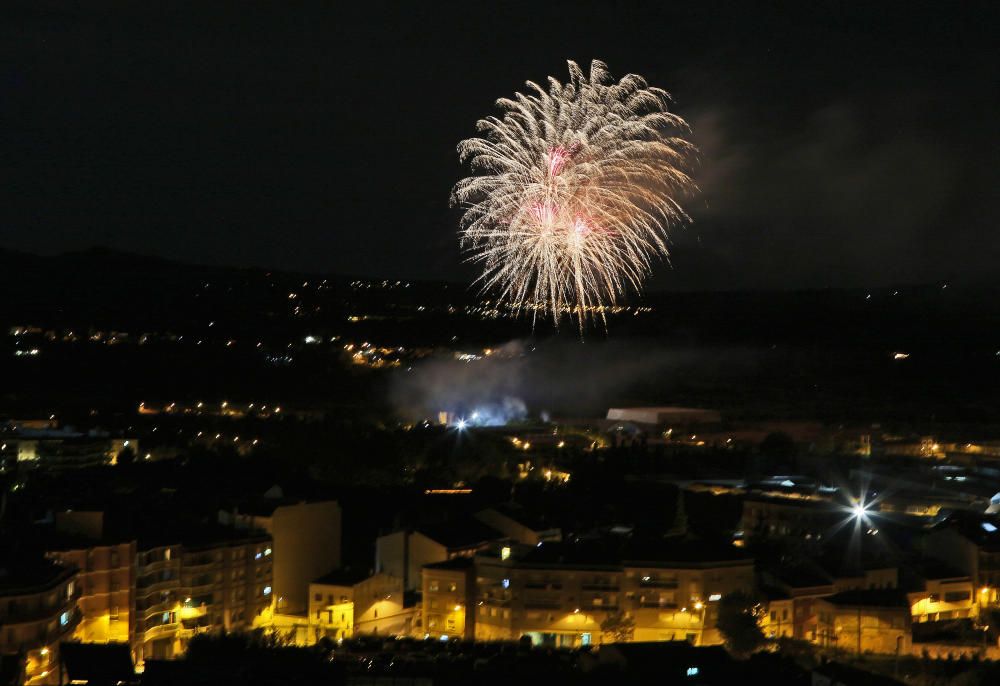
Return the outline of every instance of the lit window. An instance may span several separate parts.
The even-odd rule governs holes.
[[[501,560],[506,560],[510,558],[511,552],[511,548],[508,546],[504,546],[501,550]]]
[[[264,555],[267,556],[271,555],[272,553],[272,549],[269,547],[264,550]]]
[[[61,613],[60,618],[59,618],[61,626],[65,626],[69,625],[71,613],[69,611]]]
[[[263,595],[267,596],[271,594],[272,590],[271,586],[265,586],[263,590]]]
[[[502,581],[502,585],[505,589],[509,588],[510,584],[510,580],[508,578],[504,578]]]

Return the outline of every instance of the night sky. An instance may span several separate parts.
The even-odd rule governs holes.
[[[0,247],[49,254],[98,245],[187,261],[388,277],[468,279],[456,241],[458,215],[447,206],[450,187],[463,174],[454,149],[499,97],[512,95],[526,81],[565,76],[565,60],[604,59],[616,75],[634,71],[673,93],[677,112],[691,121],[702,155],[696,176],[703,192],[688,205],[696,223],[674,234],[673,268],[658,267],[652,289],[700,289],[871,286],[947,280],[992,281],[1000,263],[998,145],[1000,86],[997,13],[991,2],[473,2],[452,5],[441,2],[60,2],[7,0],[0,12]]]

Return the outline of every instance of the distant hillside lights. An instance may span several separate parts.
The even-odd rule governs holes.
[[[260,419],[276,418],[282,415],[283,410],[280,405],[259,404],[255,402],[243,403],[230,403],[226,399],[217,404],[207,403],[200,401],[190,404],[175,401],[162,405],[158,405],[141,401],[137,407],[137,413],[141,415],[196,415],[215,416],[242,419],[249,416]],[[299,418],[308,418],[306,413],[298,412]]]

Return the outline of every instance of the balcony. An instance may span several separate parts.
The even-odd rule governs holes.
[[[68,598],[52,604],[39,603],[28,606],[17,606],[3,616],[0,622],[4,625],[16,625],[41,621],[61,614],[69,609],[75,609],[77,601],[81,596],[81,591],[78,586],[76,591]]]
[[[179,564],[178,560],[161,559],[150,562],[147,564],[137,564],[137,574],[139,577],[160,571],[170,567],[175,567]]]
[[[559,609],[562,607],[562,603],[558,600],[536,599],[524,600],[524,609]]]
[[[641,601],[637,603],[638,607],[646,609],[654,609],[675,610],[679,609],[677,603],[653,601],[649,601]]]
[[[620,585],[617,583],[585,583],[581,585],[581,590],[585,591],[620,592]]]
[[[677,580],[667,579],[658,579],[654,577],[646,579],[640,579],[638,586],[641,588],[676,589],[678,588],[678,584]]]
[[[18,643],[20,649],[27,651],[43,648],[59,642],[70,636],[82,619],[82,613],[74,605],[64,624],[57,619],[55,629],[49,632],[45,626],[41,626],[39,631],[33,638]],[[51,621],[50,616],[41,621]]]
[[[203,573],[212,571],[221,566],[221,562],[210,558],[196,558],[194,559],[185,559],[183,563],[183,568],[185,572],[194,573]]]
[[[144,633],[144,640],[147,641],[166,636],[171,636],[177,632],[181,626],[179,622],[175,622],[171,623],[157,625],[146,629]]]
[[[180,578],[170,578],[172,579],[160,580],[144,585],[136,585],[136,593],[137,597],[142,597],[150,595],[148,594],[167,590],[175,590],[180,588]]]
[[[176,606],[176,601],[164,601],[150,606],[147,608],[136,611],[146,619],[159,615],[169,611]]]
[[[482,599],[481,603],[488,606],[497,607],[506,607],[510,606],[511,602],[509,598],[507,599],[495,597],[487,597]]]

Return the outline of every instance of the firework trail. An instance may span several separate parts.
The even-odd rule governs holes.
[[[463,208],[461,245],[482,268],[481,285],[515,310],[551,316],[557,326],[564,315],[575,316],[582,334],[585,322],[596,316],[604,322],[606,309],[614,307],[629,287],[638,291],[655,258],[667,257],[667,229],[688,219],[677,200],[696,189],[686,170],[697,149],[681,136],[689,130],[684,120],[668,111],[669,94],[648,84],[641,76],[629,74],[615,83],[604,63],[594,60],[588,77],[575,62],[569,61],[570,80],[564,84],[550,76],[547,88],[528,81],[529,94],[496,101],[503,115],[479,120],[477,129],[484,137],[467,139],[457,146],[462,162],[468,164],[473,175],[460,181],[453,190],[452,203]]]

